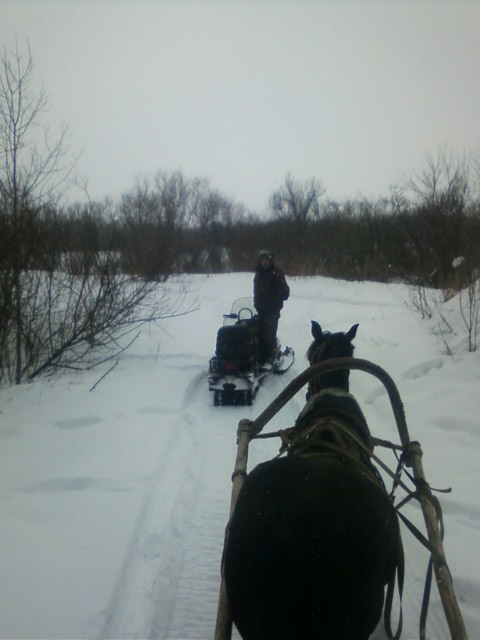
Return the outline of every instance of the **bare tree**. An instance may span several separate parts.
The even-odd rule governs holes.
[[[426,168],[421,172],[415,172],[409,182],[408,187],[416,201],[416,207],[405,220],[409,235],[417,257],[419,274],[422,283],[448,290],[455,276],[451,263],[456,257],[464,255],[466,213],[470,202],[470,162],[465,158],[456,159],[440,148],[435,159],[428,155]]]
[[[147,178],[138,181],[135,189],[122,197],[119,212],[123,227],[122,240],[122,254],[124,267],[129,273],[141,275],[151,280],[165,281],[174,271],[177,258],[182,249],[182,232],[191,217],[190,204],[190,185],[180,172],[167,173],[160,172],[151,180]]]
[[[303,184],[294,180],[290,173],[286,175],[284,187],[274,192],[270,199],[270,209],[276,217],[284,221],[295,222],[301,225],[307,221],[318,217],[320,213],[320,200],[325,191],[320,182],[313,178]]]
[[[93,204],[84,213],[80,226],[85,232],[86,247],[77,244],[75,250],[62,252],[63,268],[42,272],[40,284],[35,295],[28,298],[24,303],[28,313],[24,314],[31,322],[26,333],[30,339],[25,348],[28,358],[25,363],[29,379],[34,378],[47,371],[90,368],[108,360],[116,358],[129,347],[138,336],[141,326],[146,323],[194,310],[194,301],[189,301],[187,290],[181,285],[159,288],[157,284],[140,277],[122,273],[119,269],[119,259],[114,236],[116,232],[112,225],[110,238],[100,237],[97,225],[98,215]]]
[[[72,168],[61,166],[66,158],[65,129],[55,141],[51,141],[48,130],[41,127],[41,115],[48,104],[44,91],[35,94],[32,85],[32,58],[29,47],[26,55],[21,54],[17,45],[13,51],[4,50],[0,60],[0,302],[0,381],[7,380],[18,384],[25,378],[33,378],[45,372],[65,368],[85,368],[114,357],[123,351],[135,338],[135,332],[143,323],[192,310],[195,304],[188,301],[184,290],[158,289],[156,283],[147,280],[137,273],[123,274],[119,267],[117,224],[106,225],[106,209],[91,203],[62,217],[59,208],[60,190]],[[169,206],[164,203],[165,225],[170,227]],[[39,124],[43,134],[41,145],[36,144]],[[166,244],[165,249],[175,250]]]
[[[272,213],[284,226],[284,232],[287,249],[286,253],[282,256],[284,267],[288,270],[301,273],[305,267],[304,262],[300,256],[305,252],[305,242],[309,235],[308,228],[311,222],[319,219],[321,211],[321,197],[325,193],[321,183],[314,178],[302,183],[293,179],[292,175],[287,173],[284,186],[273,193],[269,202],[269,206]]]
[[[470,352],[476,351],[478,346],[479,326],[480,320],[480,280],[478,279],[479,273],[477,269],[474,277],[471,277],[465,289],[459,292],[459,302],[461,314],[467,331],[468,344],[468,348]]]
[[[460,210],[464,209],[469,198],[470,184],[469,176],[470,172],[470,162],[466,157],[456,158],[444,148],[439,148],[436,157],[427,154],[426,166],[421,172],[415,171],[408,182],[408,187],[412,193],[422,205],[438,208],[453,215]]]
[[[226,233],[236,215],[235,207],[231,201],[215,190],[211,190],[206,181],[196,181],[195,186],[195,205],[193,219],[200,238],[203,255],[202,265],[209,271],[217,272],[223,271],[228,261],[225,255]]]
[[[64,165],[66,128],[62,130],[56,139],[52,139],[46,127],[41,128],[43,139],[40,149],[35,142],[41,115],[48,108],[48,99],[43,89],[36,94],[33,89],[33,63],[29,45],[26,54],[21,54],[17,41],[12,52],[4,48],[0,61],[0,203],[9,239],[9,269],[3,274],[4,284],[10,291],[9,302],[12,308],[5,313],[14,322],[16,361],[15,382],[20,383],[23,366],[24,320],[22,310],[26,277],[22,277],[28,267],[28,245],[25,241],[33,232],[33,225],[37,213],[46,202],[51,202],[60,184],[64,183],[71,168]]]
[[[432,315],[432,310],[428,303],[428,296],[433,296],[433,291],[426,288],[426,282],[441,289],[445,301],[457,293],[461,313],[467,332],[469,352],[477,350],[480,311],[479,296],[479,266],[478,231],[479,227],[478,188],[480,171],[476,158],[455,158],[440,148],[436,157],[428,156],[426,168],[420,173],[416,172],[408,183],[408,187],[417,201],[417,208],[404,218],[410,237],[410,244],[418,260],[418,279],[412,297],[423,317]],[[471,182],[475,174],[477,179]]]

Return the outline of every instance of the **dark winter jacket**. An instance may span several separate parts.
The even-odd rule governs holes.
[[[278,315],[283,306],[283,302],[288,299],[290,291],[286,281],[284,272],[280,268],[275,266],[272,261],[270,265],[267,269],[263,269],[259,263],[256,269],[254,279],[254,305],[259,315]]]

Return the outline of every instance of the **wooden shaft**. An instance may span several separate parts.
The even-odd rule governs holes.
[[[443,547],[442,538],[438,523],[437,514],[431,498],[431,490],[425,479],[422,462],[422,451],[419,443],[415,442],[410,444],[407,463],[412,469],[415,480],[419,480],[419,498],[430,543],[436,552],[433,556],[433,562],[437,585],[450,632],[452,640],[468,640],[468,638],[454,589],[451,575],[447,563]]]
[[[222,577],[219,598],[215,631],[214,640],[231,640],[233,622],[227,596],[224,578],[222,572]]]
[[[237,453],[234,471],[232,477],[232,486],[230,508],[230,517],[232,516],[241,489],[245,480],[248,457],[248,449],[250,440],[252,435],[251,428],[252,422],[244,419],[239,422],[237,434]],[[222,566],[221,588],[220,589],[214,640],[230,640],[232,632],[232,616],[227,596],[223,570]],[[228,537],[228,527],[226,535]]]
[[[402,402],[397,388],[389,374],[380,367],[366,360],[346,357],[330,359],[324,362],[311,366],[291,381],[277,397],[257,418],[252,425],[253,432],[258,434],[263,428],[294,395],[314,377],[328,372],[345,369],[354,370],[360,370],[372,374],[382,382],[387,391],[395,418],[402,446],[407,447],[410,441]]]

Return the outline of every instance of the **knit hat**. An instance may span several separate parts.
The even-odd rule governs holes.
[[[272,252],[270,250],[266,249],[262,249],[261,251],[260,249],[259,256],[260,258],[265,257],[267,257],[271,259],[273,256]]]

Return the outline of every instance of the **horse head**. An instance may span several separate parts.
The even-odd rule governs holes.
[[[349,432],[353,432],[366,446],[370,448],[370,432],[362,412],[356,400],[349,392],[349,369],[343,369],[315,376],[309,382],[306,405],[298,417],[295,425],[297,434],[302,435],[302,449],[311,444],[316,448],[324,440],[329,441],[344,449],[351,449],[350,438],[344,436],[342,428],[338,426],[338,419]],[[329,359],[351,357],[355,348],[352,343],[359,325],[355,324],[346,332],[333,333],[322,330],[318,322],[312,320],[311,327],[314,340],[307,351],[307,355],[310,365],[319,364]],[[313,428],[306,443],[303,434]],[[362,458],[364,453],[360,451]]]
[[[339,332],[333,333],[322,330],[318,322],[311,320],[311,327],[312,335],[314,339],[307,352],[307,357],[310,365],[318,364],[328,359],[350,357],[353,355],[354,348],[352,341],[356,335],[359,324],[355,324],[346,332]],[[319,375],[312,379],[309,383],[307,395],[307,400],[313,395],[324,389],[331,387],[343,390],[349,392],[349,370],[341,370]]]

